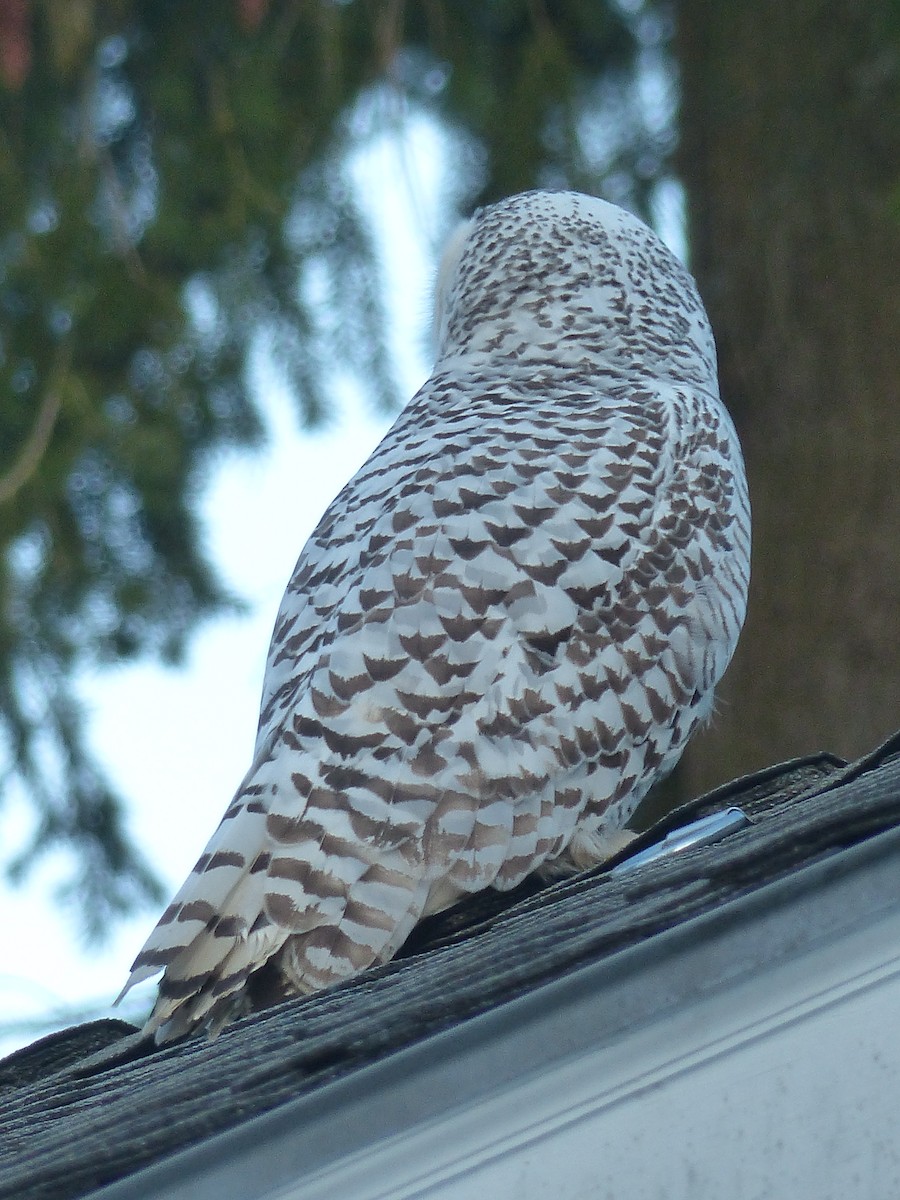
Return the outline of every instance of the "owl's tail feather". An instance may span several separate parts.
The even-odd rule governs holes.
[[[319,814],[307,806],[302,816],[272,825],[283,837],[277,843],[267,830],[266,815],[247,811],[235,803],[235,815],[222,825],[136,959],[123,995],[136,983],[163,971],[157,1002],[144,1030],[161,1044],[200,1029],[212,1034],[251,1003],[245,984],[270,959],[286,977],[290,992],[299,995],[336,984],[377,962],[390,959],[418,919],[427,900],[430,883],[424,876],[414,826],[408,827],[388,808],[396,827],[388,845],[374,841],[349,855],[333,837],[329,843],[325,822],[334,814]],[[255,847],[248,855],[232,848],[236,846]],[[299,833],[297,841],[285,841],[295,827]]]
[[[157,1002],[144,1031],[155,1034],[159,1042],[179,1036],[198,1023],[188,1017],[200,996],[219,1002],[241,987],[248,974],[272,955],[288,933],[259,918],[264,900],[264,873],[254,869],[259,855],[249,861],[247,855],[224,846],[244,845],[257,846],[265,843],[265,816],[234,803],[192,871],[150,935],[133,964],[131,974],[116,1003],[135,985],[164,971]],[[180,1008],[185,1015],[162,1037],[159,1032]]]
[[[228,1021],[250,1009],[249,999],[244,992],[246,982],[251,974],[265,964],[284,942],[285,932],[272,925],[248,937],[233,939],[223,958],[209,971],[204,971],[202,958],[212,939],[202,939],[194,948],[193,962],[189,957],[183,964],[174,963],[166,972],[160,984],[159,996],[144,1031],[161,1044],[178,1039],[198,1029],[203,1029],[213,1038]]]

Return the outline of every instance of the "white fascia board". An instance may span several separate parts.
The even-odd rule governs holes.
[[[743,1197],[795,1200],[900,1196],[900,1041],[900,913],[638,1029],[620,1039],[548,1067],[519,1084],[375,1145],[267,1196],[267,1200],[544,1200],[549,1197],[645,1200],[739,1200]]]

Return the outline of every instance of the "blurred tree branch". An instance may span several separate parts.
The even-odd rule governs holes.
[[[44,391],[32,429],[17,458],[5,473],[0,478],[0,504],[9,503],[37,470],[51,438],[60,408],[60,381],[67,368],[69,359],[68,345],[58,352]]]

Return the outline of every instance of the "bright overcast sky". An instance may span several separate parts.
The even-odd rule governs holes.
[[[185,667],[175,670],[144,662],[84,678],[80,690],[90,709],[90,741],[129,806],[131,832],[173,894],[193,865],[249,765],[255,733],[265,656],[278,604],[301,547],[330,500],[367,457],[392,421],[372,411],[345,381],[335,380],[336,418],[324,431],[301,432],[294,403],[261,362],[256,373],[270,437],[262,453],[227,456],[210,475],[202,500],[210,553],[227,583],[249,603],[249,616],[209,622],[193,640]],[[91,950],[80,942],[78,916],[54,902],[52,883],[63,865],[58,861],[37,869],[23,889],[0,889],[3,908],[2,963],[0,970],[0,1056],[50,1030],[56,1013],[59,1026],[102,1014],[125,982],[131,962],[159,914],[151,911],[117,926],[102,949]],[[424,121],[413,121],[391,136],[382,136],[360,155],[355,171],[385,255],[392,346],[405,396],[410,396],[429,374],[426,354],[431,278],[447,216],[441,206],[441,155],[438,133]],[[27,827],[27,809],[14,803],[4,813],[2,844],[16,844]],[[122,1017],[133,1017],[147,1005],[151,984],[123,1005]]]

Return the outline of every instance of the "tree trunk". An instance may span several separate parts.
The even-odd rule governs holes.
[[[853,757],[900,726],[900,165],[900,26],[891,0],[758,0],[751,4],[723,4],[718,0],[682,0],[676,46],[682,74],[681,171],[688,195],[692,265],[717,335],[723,396],[736,419],[747,462],[754,516],[754,556],[749,615],[740,646],[720,691],[719,716],[686,755],[682,785],[691,793],[750,769],[823,748]]]

